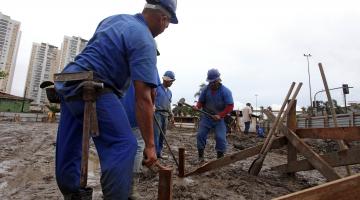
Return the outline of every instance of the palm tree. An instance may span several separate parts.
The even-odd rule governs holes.
[[[199,97],[201,93],[206,86],[206,83],[200,83],[202,84],[198,87],[200,87],[199,90],[200,91],[197,91],[194,95],[195,98]]]

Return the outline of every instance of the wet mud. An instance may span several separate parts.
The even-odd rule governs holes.
[[[286,163],[286,148],[272,150],[266,157],[262,170],[258,176],[249,175],[247,171],[255,157],[248,158],[218,169],[201,174],[184,178],[178,178],[175,162],[166,147],[163,154],[165,158],[160,160],[163,164],[173,167],[173,199],[211,199],[220,199],[239,200],[246,199],[255,200],[270,199],[327,182],[323,176],[315,170],[296,173],[295,177],[286,175],[272,169],[275,166]],[[57,123],[28,123],[0,122],[0,199],[4,200],[11,199],[63,199],[57,187],[54,172],[54,165],[55,143],[57,127]],[[173,152],[178,158],[178,148],[182,147],[186,148],[185,169],[186,173],[194,170],[202,164],[197,161],[196,138],[196,133],[194,129],[174,128],[167,132],[167,138]],[[157,199],[158,189],[158,177],[143,168],[143,173],[136,179],[138,191],[143,199]],[[226,154],[231,154],[262,143],[265,138],[258,138],[255,134],[243,135],[232,133],[228,135],[228,149]],[[88,185],[94,189],[93,199],[102,199],[99,164],[93,145],[90,156]],[[315,151],[321,153],[336,150],[336,145],[329,141],[310,141],[309,143]],[[210,133],[205,151],[205,160],[210,161],[216,159],[214,135]],[[360,165],[351,166],[353,173],[360,173]],[[341,174],[345,175],[345,168],[335,168]]]

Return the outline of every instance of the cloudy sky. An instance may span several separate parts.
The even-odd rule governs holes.
[[[211,0],[178,0],[178,25],[172,25],[161,35],[156,38],[161,54],[158,60],[158,67],[161,75],[167,70],[174,70],[177,79],[172,88],[175,103],[180,97],[185,97],[188,103],[192,103],[201,83],[205,82],[207,70],[211,68],[219,69],[224,85],[231,89],[236,103],[235,107],[240,108],[247,102],[260,106],[274,106],[281,104],[292,81],[305,83],[298,96],[298,106],[308,106],[310,102],[306,54],[310,54],[310,71],[312,95],[324,89],[318,66],[319,61],[323,64],[329,87],[333,88],[340,87],[344,82],[354,87],[347,96],[347,102],[360,101],[360,4],[355,0],[304,0],[300,1],[284,0],[256,0],[252,1],[236,0],[215,1]],[[21,22],[22,36],[18,56],[12,93],[22,97],[29,60],[32,42],[44,42],[60,47],[64,36],[79,36],[89,40],[98,23],[107,16],[120,13],[134,14],[141,11],[145,1],[141,0],[31,0],[1,0],[0,12],[9,16],[13,19]],[[343,105],[342,90],[333,90],[331,96]],[[320,100],[326,100],[325,93],[319,93],[316,98]]]

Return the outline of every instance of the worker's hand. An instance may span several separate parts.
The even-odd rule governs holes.
[[[175,123],[174,116],[170,116],[170,119],[169,120],[171,124],[174,124]]]
[[[217,121],[221,120],[221,117],[218,115],[212,115],[213,120]]]
[[[196,111],[200,109],[196,106],[192,106],[192,109]]]
[[[144,158],[143,159],[142,164],[148,167],[152,166],[157,160],[156,152],[155,147],[155,146],[151,147],[145,147],[143,153]]]

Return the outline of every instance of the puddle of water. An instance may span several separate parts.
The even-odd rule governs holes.
[[[94,177],[99,174],[100,164],[99,159],[97,155],[98,154],[91,153],[89,154],[88,169],[88,176],[93,177]]]
[[[178,177],[174,180],[174,184],[178,185],[189,186],[196,184],[196,181],[189,177],[182,178]]]
[[[18,161],[12,160],[6,160],[0,163],[0,173],[8,173],[8,171],[11,167],[12,166],[16,165],[16,162]]]

